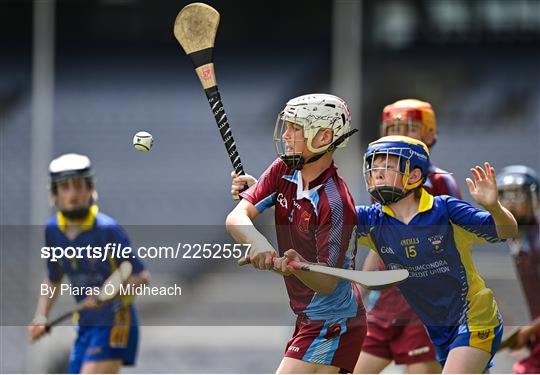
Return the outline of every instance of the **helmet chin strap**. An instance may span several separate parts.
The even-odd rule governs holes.
[[[88,214],[90,209],[90,204],[89,206],[70,210],[60,210],[63,216],[64,216],[68,219],[75,220],[80,220],[85,218]]]
[[[332,152],[343,142],[349,137],[351,136],[359,130],[357,129],[352,129],[352,130],[344,134],[338,138],[331,144],[329,146],[325,151],[314,156],[305,162],[305,164],[311,163],[316,161],[318,160],[327,153]]]
[[[414,189],[420,186],[424,182],[424,178],[415,183],[411,184],[408,183],[408,177],[410,177],[407,165],[406,172],[403,176],[403,188],[398,188],[394,186],[379,186],[375,187],[369,191],[370,195],[376,200],[383,204],[394,203],[404,198],[410,194]]]
[[[404,198],[410,194],[413,190],[400,189],[393,186],[380,186],[376,187],[369,191],[369,193],[374,199],[382,204],[387,204],[394,203]]]
[[[85,218],[88,214],[90,210],[90,209],[95,202],[95,201],[94,197],[92,197],[86,206],[80,207],[73,209],[69,210],[65,209],[59,209],[63,216],[71,220],[81,220]]]
[[[301,170],[304,166],[306,164],[312,163],[318,160],[327,153],[332,152],[346,139],[351,136],[359,130],[357,129],[352,129],[352,130],[344,134],[337,139],[324,151],[320,153],[315,155],[306,161],[302,155],[280,155],[280,159],[285,162],[285,163],[290,169]]]
[[[297,170],[301,170],[305,164],[305,160],[303,156],[301,155],[292,155],[280,154],[279,156],[280,158],[286,165],[289,169]]]

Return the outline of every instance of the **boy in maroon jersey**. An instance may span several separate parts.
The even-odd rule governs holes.
[[[538,203],[540,186],[537,174],[531,168],[521,165],[515,165],[504,168],[498,176],[497,182],[501,204],[509,210],[515,216],[519,226],[519,237],[508,241],[525,297],[527,301],[532,321],[529,326],[521,328],[517,338],[516,345],[511,349],[519,349],[527,345],[531,348],[529,356],[514,364],[513,372],[518,374],[533,373],[540,373],[540,295],[539,291],[540,287],[540,235],[539,224],[534,212]]]
[[[379,373],[394,360],[397,365],[407,365],[407,373],[437,373],[441,371],[440,366],[436,359],[435,350],[423,325],[402,295],[398,288],[392,288],[379,292],[371,292],[368,304],[372,306],[368,313],[368,332],[359,358],[355,369],[356,373]],[[397,135],[402,135],[417,139],[423,142],[430,148],[435,144],[437,132],[435,115],[430,103],[414,99],[405,99],[386,106],[383,111],[382,118],[382,136]],[[451,195],[461,199],[460,189],[454,178],[447,172],[438,168],[431,164],[428,171],[428,177],[423,187],[432,195]],[[380,264],[375,253],[370,251],[364,263],[363,270],[384,269],[384,265]]]
[[[274,139],[279,158],[273,162],[256,183],[240,195],[244,198],[227,217],[227,229],[237,242],[252,244],[248,257],[253,267],[263,270],[275,270],[283,275],[292,310],[298,315],[295,331],[286,348],[284,357],[278,369],[277,373],[337,373],[341,371],[352,372],[366,331],[365,314],[359,292],[353,283],[330,276],[290,270],[287,266],[289,261],[302,261],[349,269],[354,267],[353,260],[356,250],[356,233],[357,216],[354,203],[345,183],[338,175],[333,160],[333,153],[336,148],[345,146],[347,138],[356,131],[350,129],[350,114],[346,103],[338,97],[326,94],[309,94],[290,100],[280,114],[275,128]],[[275,206],[275,218],[278,246],[277,252],[272,246],[253,226],[252,220],[267,208]],[[233,175],[233,191],[236,182],[243,186],[243,181]]]

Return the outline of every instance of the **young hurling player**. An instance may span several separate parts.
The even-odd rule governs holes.
[[[355,373],[379,373],[393,361],[397,364],[407,366],[407,373],[437,373],[441,371],[440,366],[436,359],[435,350],[423,325],[400,292],[397,287],[379,291],[373,291],[369,293],[368,314],[368,331],[355,369]],[[420,140],[430,148],[435,144],[437,136],[437,125],[434,111],[430,103],[414,99],[404,99],[386,106],[382,112],[381,130],[382,136],[395,135],[401,135]],[[426,191],[433,195],[450,195],[461,199],[460,189],[457,183],[450,173],[438,168],[430,163],[426,180],[423,186]],[[385,268],[373,251],[366,256],[363,269],[368,271]]]
[[[538,221],[535,214],[540,194],[540,183],[537,175],[531,168],[521,165],[512,165],[504,168],[497,178],[497,182],[501,204],[509,210],[515,216],[519,226],[519,234],[514,238],[508,241],[524,294],[528,304],[530,314],[533,321],[527,326],[521,328],[518,334],[516,343],[511,349],[519,349],[528,345],[530,349],[530,355],[513,365],[513,372],[518,374],[533,373],[540,373],[540,295],[539,291],[540,287],[540,230]]]
[[[426,180],[430,163],[428,147],[418,140],[402,136],[387,136],[370,144],[364,157],[364,176],[369,194],[380,203],[372,206],[358,206],[358,234],[363,244],[375,250],[388,269],[407,268],[411,276],[399,287],[402,293],[426,327],[437,352],[437,357],[445,373],[481,373],[486,370],[494,353],[500,342],[502,331],[502,322],[492,291],[488,289],[474,266],[471,251],[472,244],[490,242],[516,236],[517,225],[512,215],[499,204],[494,169],[488,163],[471,169],[473,179],[466,180],[471,195],[486,211],[478,209],[465,202],[449,196],[432,196],[422,186]]]
[[[108,243],[129,246],[128,238],[123,230],[114,219],[100,212],[95,202],[96,194],[91,163],[87,156],[75,154],[65,154],[50,162],[51,196],[58,211],[48,222],[46,228],[46,247],[88,246],[105,248]],[[138,343],[138,324],[135,308],[129,295],[101,305],[96,302],[96,296],[74,293],[77,303],[83,301],[87,308],[79,313],[76,339],[70,356],[69,373],[118,373],[122,365],[134,365]],[[93,287],[99,287],[124,259],[110,258],[106,260],[85,258],[69,259],[65,258],[47,262],[47,275],[43,283],[56,288],[54,295],[44,295],[39,298],[34,318],[28,328],[32,342],[38,340],[46,331],[46,326],[50,310],[59,294],[60,284],[64,275],[68,276],[71,285],[82,290],[89,290]],[[129,258],[133,268],[133,275],[126,281],[134,286],[149,282],[149,273],[138,258]]]
[[[297,316],[295,332],[286,347],[284,356],[277,373],[336,373],[340,371],[352,372],[361,348],[366,329],[365,314],[358,289],[351,282],[324,275],[318,275],[307,272],[291,270],[287,265],[290,260],[314,263],[349,269],[353,267],[353,257],[356,249],[355,230],[357,219],[353,200],[344,181],[338,175],[333,160],[333,153],[336,148],[345,146],[348,137],[354,133],[350,128],[350,114],[346,103],[338,97],[325,94],[312,94],[295,98],[289,101],[279,116],[275,127],[274,140],[279,156],[252,187],[241,194],[243,199],[227,217],[227,228],[237,242],[252,244],[249,259],[255,268],[263,270],[274,269],[283,274],[292,309]],[[254,227],[252,222],[263,210],[275,206],[275,218],[278,246],[277,252]]]

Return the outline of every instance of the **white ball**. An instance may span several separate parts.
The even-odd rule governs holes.
[[[151,134],[145,131],[140,131],[135,134],[133,138],[133,145],[135,149],[141,152],[149,152],[153,145],[153,138]]]

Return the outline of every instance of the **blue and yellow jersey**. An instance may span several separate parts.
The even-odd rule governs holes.
[[[65,236],[66,218],[59,212],[48,220],[45,233],[47,247],[84,247],[88,246],[104,248],[109,243],[126,247],[130,245],[127,235],[117,222],[112,218],[98,211],[98,207],[94,205],[82,223],[82,232],[72,241]],[[64,275],[66,275],[74,291],[79,291],[85,288],[100,287],[103,283],[122,261],[127,260],[131,262],[133,267],[133,275],[144,270],[144,266],[138,258],[120,259],[111,258],[109,254],[109,259],[77,258],[70,259],[62,258],[55,261],[47,260],[48,279],[53,283],[58,283],[62,281]],[[122,319],[122,324],[132,325],[136,323],[135,309],[131,304],[131,297],[127,296],[106,304],[95,310],[85,310],[80,313],[78,323],[82,326],[107,326],[118,325]],[[86,298],[87,294],[71,293],[78,302]]]
[[[473,262],[471,247],[474,243],[499,242],[493,219],[488,212],[478,209],[465,202],[446,195],[434,197],[422,189],[417,215],[407,225],[398,220],[389,207],[378,204],[370,206],[357,206],[359,241],[364,245],[376,250],[388,269],[406,268],[411,275],[400,287],[402,293],[426,326],[435,345],[444,345],[453,336],[462,332],[479,331],[493,328],[501,324],[498,309],[491,290],[486,287]]]

